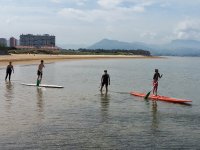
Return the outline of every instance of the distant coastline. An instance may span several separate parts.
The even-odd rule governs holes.
[[[13,54],[9,55],[1,55],[0,58],[0,66],[6,66],[10,60],[11,61],[12,61],[14,65],[21,64],[38,64],[41,59],[42,61],[42,59],[47,63],[55,62],[59,61],[74,60],[91,59],[157,59],[162,58],[164,57],[152,56],[132,55],[58,55],[40,54]]]

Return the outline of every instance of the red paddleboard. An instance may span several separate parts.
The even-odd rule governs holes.
[[[173,98],[164,96],[156,95],[158,96],[151,95],[150,94],[148,98],[150,98],[148,99],[163,101],[177,103],[181,103],[192,102],[192,100],[183,99]],[[129,94],[140,97],[145,97],[146,95],[147,94],[136,92],[132,92]]]

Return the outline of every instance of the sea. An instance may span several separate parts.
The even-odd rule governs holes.
[[[15,72],[12,75],[11,82],[5,81],[5,67],[0,67],[0,150],[7,150],[13,149],[18,150],[39,150],[48,150],[111,149],[127,150],[140,149],[144,150],[177,149],[196,150],[200,149],[200,61],[199,57],[164,57],[160,59],[118,59],[70,60],[59,62],[45,64],[42,83],[45,84],[65,86],[61,89],[51,88],[40,88],[32,86],[25,86],[20,83],[36,83],[38,64],[28,65],[14,65]],[[164,75],[159,81],[158,94],[166,96],[192,100],[192,103],[181,104],[158,101],[145,100],[142,98],[130,95],[131,90],[146,93],[152,90],[152,79],[155,69],[159,69],[159,73]],[[105,70],[107,70],[111,80],[108,93],[100,93],[100,87],[101,77]]]

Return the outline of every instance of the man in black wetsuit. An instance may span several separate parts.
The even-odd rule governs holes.
[[[11,61],[10,63],[9,61],[9,64],[6,69],[6,75],[5,79],[6,81],[8,76],[9,76],[9,80],[10,82],[12,71],[14,74],[14,68]]]
[[[106,90],[106,94],[108,91],[108,83],[110,86],[110,77],[108,73],[107,75],[107,70],[104,70],[104,74],[102,75],[101,82],[101,87],[100,91],[102,92],[102,89],[105,84]]]

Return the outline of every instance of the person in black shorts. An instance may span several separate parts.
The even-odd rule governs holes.
[[[102,75],[101,82],[101,87],[100,91],[102,92],[103,87],[105,84],[106,90],[106,94],[108,91],[108,83],[110,86],[110,77],[108,73],[107,75],[107,70],[104,70],[104,74]]]
[[[5,79],[6,81],[8,76],[9,76],[9,80],[10,82],[12,71],[14,74],[14,68],[11,61],[10,63],[9,61],[9,64],[6,69],[6,75]]]
[[[44,67],[44,62],[42,59],[41,62],[38,67],[37,76],[38,76],[37,79],[37,85],[38,87],[41,82],[43,73],[43,69],[45,66]]]

